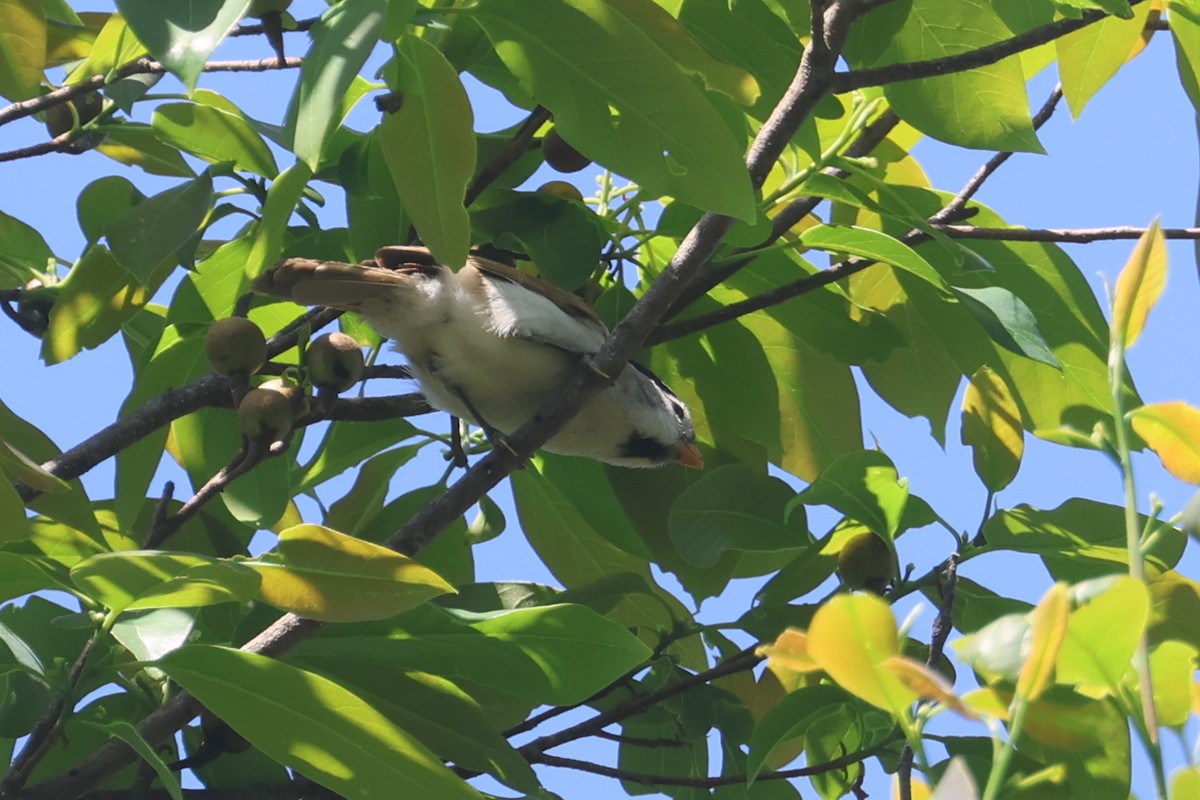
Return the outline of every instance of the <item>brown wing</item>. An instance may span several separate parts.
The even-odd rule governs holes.
[[[395,270],[349,264],[340,262],[294,258],[285,260],[273,266],[254,280],[253,289],[258,293],[306,305],[320,305],[345,310],[360,311],[364,302],[378,299],[382,288],[405,285],[412,271],[424,269],[420,267]]]
[[[515,283],[546,297],[569,315],[606,329],[602,320],[592,307],[575,295],[547,281],[527,274],[505,264],[471,253],[468,262],[481,272],[493,277]],[[400,269],[418,266],[440,266],[427,248],[414,246],[391,246],[380,249],[375,255],[375,264],[388,269]]]

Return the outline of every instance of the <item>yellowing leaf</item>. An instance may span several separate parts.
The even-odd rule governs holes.
[[[36,96],[43,74],[43,65],[45,61],[47,36],[46,21],[42,6],[37,0],[0,0],[0,95],[10,100],[19,101]]]
[[[819,670],[819,666],[808,653],[808,636],[805,632],[792,628],[782,631],[773,644],[760,646],[755,653],[768,659],[768,668],[777,674],[781,671],[801,673]]]
[[[1030,652],[1018,678],[1016,693],[1030,700],[1036,700],[1049,685],[1067,629],[1069,605],[1069,596],[1067,586],[1060,582],[1051,587],[1031,614],[1032,638]]]
[[[1150,667],[1155,705],[1160,724],[1172,727],[1181,727],[1190,717],[1194,666],[1198,651],[1190,645],[1176,641],[1165,641],[1158,645],[1150,655]]]
[[[277,550],[256,561],[243,562],[263,576],[259,594],[265,602],[307,618],[324,621],[361,621],[391,617],[438,595],[455,592],[453,587],[427,567],[386,548],[348,536],[318,525],[304,524],[282,531]]]
[[[1184,402],[1176,401],[1142,406],[1131,411],[1129,415],[1133,429],[1159,457],[1166,469],[1177,478],[1194,485],[1200,485],[1200,410]]]
[[[1173,800],[1184,800],[1191,798],[1200,797],[1200,767],[1185,767],[1176,771],[1172,776],[1169,797]]]
[[[1005,380],[987,367],[982,367],[971,377],[963,402],[961,437],[962,444],[972,447],[974,470],[991,492],[999,491],[1009,484],[1016,475],[1023,453],[1023,432],[1019,408]]]
[[[899,717],[906,717],[909,707],[917,698],[917,694],[884,666],[884,662],[899,654],[896,625],[890,606],[873,595],[837,595],[820,608],[814,616],[808,632],[808,653],[839,685],[853,694]]]
[[[1072,702],[1052,702],[1040,700],[1029,703],[1026,713],[1024,731],[1033,739],[1041,744],[1063,750],[1079,750],[1109,743],[1121,734],[1127,723],[1115,705],[1109,700],[1094,700],[1065,692]],[[984,688],[965,694],[962,699],[967,706],[978,713],[1007,721],[1013,697],[1011,692],[996,688]]]
[[[1144,584],[1127,576],[1116,578],[1111,586],[1070,613],[1066,636],[1057,660],[1057,678],[1060,683],[1074,684],[1087,694],[1097,696],[1118,690],[1130,665],[1137,644],[1145,628],[1149,615],[1150,597]]]
[[[894,656],[883,663],[884,668],[899,679],[906,686],[923,699],[935,701],[969,718],[975,718],[974,713],[968,709],[954,693],[953,688],[943,676],[924,664],[904,656]]]
[[[1132,347],[1143,329],[1149,312],[1160,296],[1165,286],[1167,270],[1167,253],[1165,241],[1158,220],[1155,219],[1140,238],[1119,277],[1115,289],[1112,326],[1114,341],[1119,342],[1126,348]]]

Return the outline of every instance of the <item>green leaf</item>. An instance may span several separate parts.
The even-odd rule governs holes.
[[[129,611],[122,615],[110,629],[111,635],[139,661],[150,661],[155,660],[188,643],[196,627],[196,612],[182,608],[163,607],[138,611]]]
[[[975,472],[990,492],[997,492],[1012,482],[1019,468],[1024,448],[1024,437],[1019,408],[1003,378],[984,366],[972,376],[963,401],[961,440],[964,445],[971,447]]]
[[[221,719],[266,754],[336,792],[357,798],[393,796],[398,793],[408,796],[479,800],[480,794],[446,768],[436,756],[365,701],[330,680],[265,656],[206,645],[188,645],[165,656],[157,665]]]
[[[282,254],[287,224],[295,212],[313,175],[312,171],[303,163],[299,161],[277,176],[268,190],[259,222],[254,231],[253,247],[248,255],[244,271],[249,278],[257,277],[266,267],[279,259]]]
[[[1135,344],[1145,325],[1149,312],[1158,300],[1164,290],[1167,276],[1167,257],[1166,242],[1156,218],[1140,238],[1117,280],[1113,300],[1112,336],[1125,348],[1130,348]]]
[[[1037,319],[1023,300],[1015,294],[1001,287],[994,286],[975,289],[955,287],[953,291],[965,308],[970,312],[996,343],[1017,354],[1057,369],[1062,366],[1057,357],[1044,338],[1039,328]]]
[[[1153,4],[1141,3],[1133,9],[1133,14],[1125,18],[1111,17],[1100,20],[1055,40],[1059,72],[1063,93],[1073,117],[1078,118],[1086,104],[1097,91],[1113,77],[1123,64],[1136,53],[1136,49],[1143,32]]]
[[[1127,672],[1131,670],[1134,651],[1145,630],[1149,614],[1149,595],[1144,584],[1126,575],[1113,580],[1097,579],[1110,585],[1071,612],[1056,667],[1056,681],[1073,685],[1093,698],[1119,692]]]
[[[895,266],[910,272],[943,292],[948,290],[945,280],[923,257],[910,247],[899,240],[883,232],[855,226],[822,225],[805,229],[800,235],[800,241],[807,247],[859,256]]]
[[[117,12],[108,16],[97,35],[87,59],[72,70],[65,81],[69,84],[81,82],[97,74],[107,74],[117,66],[127,63],[147,54],[147,49],[130,30],[123,16]]]
[[[123,551],[96,555],[77,564],[71,570],[71,579],[81,591],[109,608],[112,613],[118,614],[126,609],[176,607],[195,607],[230,601],[245,602],[254,598],[258,585],[258,578],[248,567],[202,556],[154,551]]]
[[[0,211],[0,288],[12,288],[22,286],[31,279],[45,273],[53,260],[53,253],[39,232],[31,226]]]
[[[306,465],[298,479],[295,492],[302,493],[338,475],[379,452],[415,435],[416,428],[404,418],[379,422],[335,422],[331,424],[311,461]]]
[[[91,726],[103,731],[107,735],[122,740],[134,750],[140,758],[150,765],[172,800],[183,800],[183,795],[178,775],[169,768],[154,746],[147,741],[132,723],[122,720],[117,720],[102,723],[81,718],[80,723]]]
[[[952,74],[884,85],[884,94],[895,112],[923,133],[959,146],[1007,151],[1044,152],[1032,127],[1023,71],[1019,58],[1012,56],[995,63]],[[941,58],[973,51],[1012,38],[1012,33],[992,3],[976,0],[948,3],[943,0],[916,0],[897,9],[896,13],[909,12],[898,30],[885,31],[877,27],[884,17],[867,16],[855,34],[859,39],[874,43],[887,43],[886,50],[871,60],[873,66]],[[867,66],[851,50],[851,65]]]
[[[386,114],[380,128],[383,153],[400,198],[422,241],[440,262],[456,268],[465,264],[470,243],[470,225],[464,203],[465,189],[474,172],[476,151],[471,105],[456,72],[437,48],[414,34],[401,39],[397,49],[397,90],[403,92],[403,106],[394,113]]]
[[[649,193],[670,196],[703,209],[750,221],[755,216],[753,195],[738,143],[716,110],[677,65],[633,24],[599,0],[481,0],[471,15],[482,26],[507,67],[517,76],[523,89],[554,113],[556,128],[573,147],[617,172],[636,181]]]
[[[12,101],[25,100],[36,96],[43,77],[43,66],[46,60],[47,40],[46,21],[40,0],[0,0],[0,95]]]
[[[76,202],[77,215],[81,229],[90,245],[96,243],[104,235],[106,227],[134,207],[146,198],[129,180],[121,176],[108,175],[91,182],[80,193]]]
[[[697,42],[687,30],[660,5],[642,0],[604,0],[607,4],[635,25],[670,56],[684,71],[700,76],[708,89],[721,92],[742,106],[753,106],[761,94],[758,82],[750,72],[714,57]]]
[[[505,201],[474,212],[470,216],[473,229],[490,237],[494,244],[527,253],[537,267],[540,276],[563,288],[574,290],[582,286],[596,270],[602,250],[608,239],[599,216],[580,204],[539,193],[505,193],[491,192],[488,197],[489,203],[499,195],[505,197]]]
[[[35,557],[0,551],[0,602],[5,602],[11,599],[43,589],[62,589],[66,587],[61,580],[52,573],[52,566],[41,564]],[[0,521],[0,525],[5,525],[0,530],[12,530],[5,521]],[[4,494],[4,484],[0,484],[0,497]],[[16,496],[11,486],[6,487]],[[5,535],[4,540],[9,540]]]
[[[161,268],[140,278],[115,259],[112,253],[101,245],[93,245],[87,249],[62,283],[60,293],[51,309],[49,324],[42,343],[42,358],[48,366],[66,361],[85,349],[92,349],[104,343],[119,331],[122,325],[145,306],[168,272]]]
[[[1126,570],[1128,559],[1123,508],[1074,497],[1053,510],[1039,510],[1024,504],[999,512],[985,523],[983,532],[989,544],[997,548],[1033,553],[1041,557],[1047,569],[1054,578],[1073,582]],[[1145,553],[1148,563],[1156,569],[1164,570],[1176,565],[1181,555],[1188,536],[1183,531],[1164,524]],[[1146,525],[1145,517],[1139,516],[1138,527]]]
[[[39,492],[53,492],[68,489],[69,485],[35,462],[19,450],[0,440],[0,472],[8,481],[18,481]]]
[[[739,464],[727,464],[708,471],[678,497],[672,507],[669,520],[670,535],[679,552],[688,562],[700,567],[712,567],[727,550],[772,552],[801,547],[808,543],[804,514],[796,515],[789,519],[786,510],[795,493],[781,480],[757,473]]]
[[[343,99],[375,45],[385,20],[387,4],[385,0],[347,0],[329,7],[309,32],[313,43],[305,57],[298,86],[289,106],[285,125],[286,137],[298,159],[315,172],[319,166],[324,148],[344,112]]]
[[[344,622],[388,618],[434,597],[454,591],[453,587],[434,572],[409,558],[383,547],[348,536],[318,525],[304,524],[284,530],[274,551],[246,564],[263,578],[259,591],[264,602],[311,619]]]
[[[645,661],[652,651],[620,625],[582,606],[570,603],[536,608],[499,612],[474,622],[472,626],[485,635],[513,644],[543,670],[550,683],[551,703],[555,705],[570,705],[581,702]]]
[[[156,0],[116,0],[117,8],[124,16],[128,25],[156,59],[181,79],[189,91],[193,89],[206,61],[243,15],[252,0],[197,0],[164,6]]]
[[[840,458],[823,471],[820,476],[789,503],[789,510],[798,505],[827,505],[868,527],[871,531],[890,540],[898,530],[909,496],[907,480],[901,480],[891,460],[883,453],[873,450],[864,450]]]
[[[105,125],[100,128],[105,134],[105,140],[97,146],[96,150],[122,164],[139,167],[149,174],[177,177],[191,177],[195,174],[177,149],[161,141],[149,126],[132,123]]]
[[[1200,8],[1194,8],[1191,0],[1169,0],[1167,7],[1171,22],[1170,29],[1174,46],[1178,73],[1182,84],[1194,108],[1200,109]]]
[[[408,445],[383,452],[369,458],[360,469],[354,484],[348,492],[331,506],[325,518],[326,526],[357,536],[361,534],[365,528],[380,511],[390,486],[391,479],[399,468],[417,455],[423,445]]]
[[[151,287],[154,273],[168,259],[173,258],[178,250],[198,232],[212,208],[213,189],[211,176],[206,172],[196,178],[146,199],[106,227],[106,235],[113,255],[121,266],[130,272],[143,286]]]
[[[773,751],[790,740],[803,737],[810,725],[834,706],[851,702],[851,697],[842,689],[836,686],[825,684],[804,687],[790,693],[765,713],[755,726],[749,742],[748,776],[752,781],[766,767]]]
[[[233,162],[236,167],[270,178],[274,177],[279,171],[269,147],[244,115],[228,104],[213,105],[197,103],[166,103],[155,108],[151,124],[156,133],[167,143],[200,157],[211,163]],[[196,94],[197,101],[210,94],[198,90]]]

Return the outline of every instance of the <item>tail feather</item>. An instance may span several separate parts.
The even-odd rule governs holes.
[[[304,305],[320,305],[344,310],[359,311],[364,302],[379,299],[382,288],[402,286],[410,279],[405,273],[338,262],[294,258],[285,260],[271,267],[254,281],[253,288],[255,292]]]

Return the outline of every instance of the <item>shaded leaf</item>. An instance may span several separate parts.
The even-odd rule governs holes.
[[[71,568],[71,579],[82,592],[106,606],[115,614],[129,608],[193,607],[231,601],[244,602],[254,598],[258,583],[257,577],[245,566],[202,556],[154,551],[124,551],[94,555]]]
[[[196,178],[148,198],[108,225],[106,235],[113,255],[119,264],[127,270],[144,286],[151,286],[154,273],[168,259],[174,257],[179,249],[198,232],[212,207],[213,197],[212,177],[206,172]]]
[[[47,29],[45,17],[40,0],[0,0],[0,95],[12,101],[25,100],[36,96],[42,79],[47,46]]]
[[[789,509],[798,505],[827,505],[867,526],[870,530],[890,540],[898,530],[909,496],[906,480],[900,479],[890,458],[877,450],[863,450],[837,459],[808,487],[802,491],[789,504]]]
[[[208,99],[211,104],[191,103],[168,103],[160,105],[154,111],[151,126],[166,142],[212,163],[233,162],[236,168],[247,170],[266,177],[274,177],[279,171],[273,155],[260,134],[253,127],[247,118],[227,101],[217,106],[211,93],[197,91],[196,100]]]
[[[194,87],[206,61],[245,12],[252,0],[191,0],[186,3],[163,5],[156,0],[116,0],[116,5],[130,27],[153,56],[169,70],[179,76],[189,91]]]
[[[260,750],[332,790],[353,798],[387,797],[398,792],[415,797],[462,798],[478,799],[481,795],[447,769],[435,755],[366,702],[330,680],[265,656],[210,645],[188,645],[169,654],[157,665],[221,719]]]
[[[464,203],[465,189],[474,172],[476,152],[471,104],[456,72],[437,48],[414,34],[401,39],[397,53],[398,78],[396,88],[404,93],[404,104],[397,112],[386,114],[380,128],[383,153],[401,201],[423,242],[440,262],[456,268],[465,264],[470,243],[470,225]]]
[[[1062,368],[1059,360],[1042,335],[1036,318],[1030,309],[1020,297],[1004,288],[994,286],[976,289],[954,287],[954,293],[996,343],[1010,351],[1054,368]]]
[[[149,174],[179,177],[191,177],[195,174],[177,149],[160,141],[149,126],[130,123],[105,125],[97,130],[104,131],[105,139],[94,149],[122,164],[139,167]]]
[[[0,211],[0,288],[15,288],[23,285],[31,279],[47,272],[54,257],[53,253],[40,233],[31,226]]]
[[[738,143],[712,105],[667,55],[635,25],[597,0],[485,0],[474,7],[473,16],[495,45],[496,52],[532,97],[554,113],[556,127],[566,141],[585,155],[638,182],[649,193],[671,196],[703,209],[747,220],[754,218],[753,195]]]

